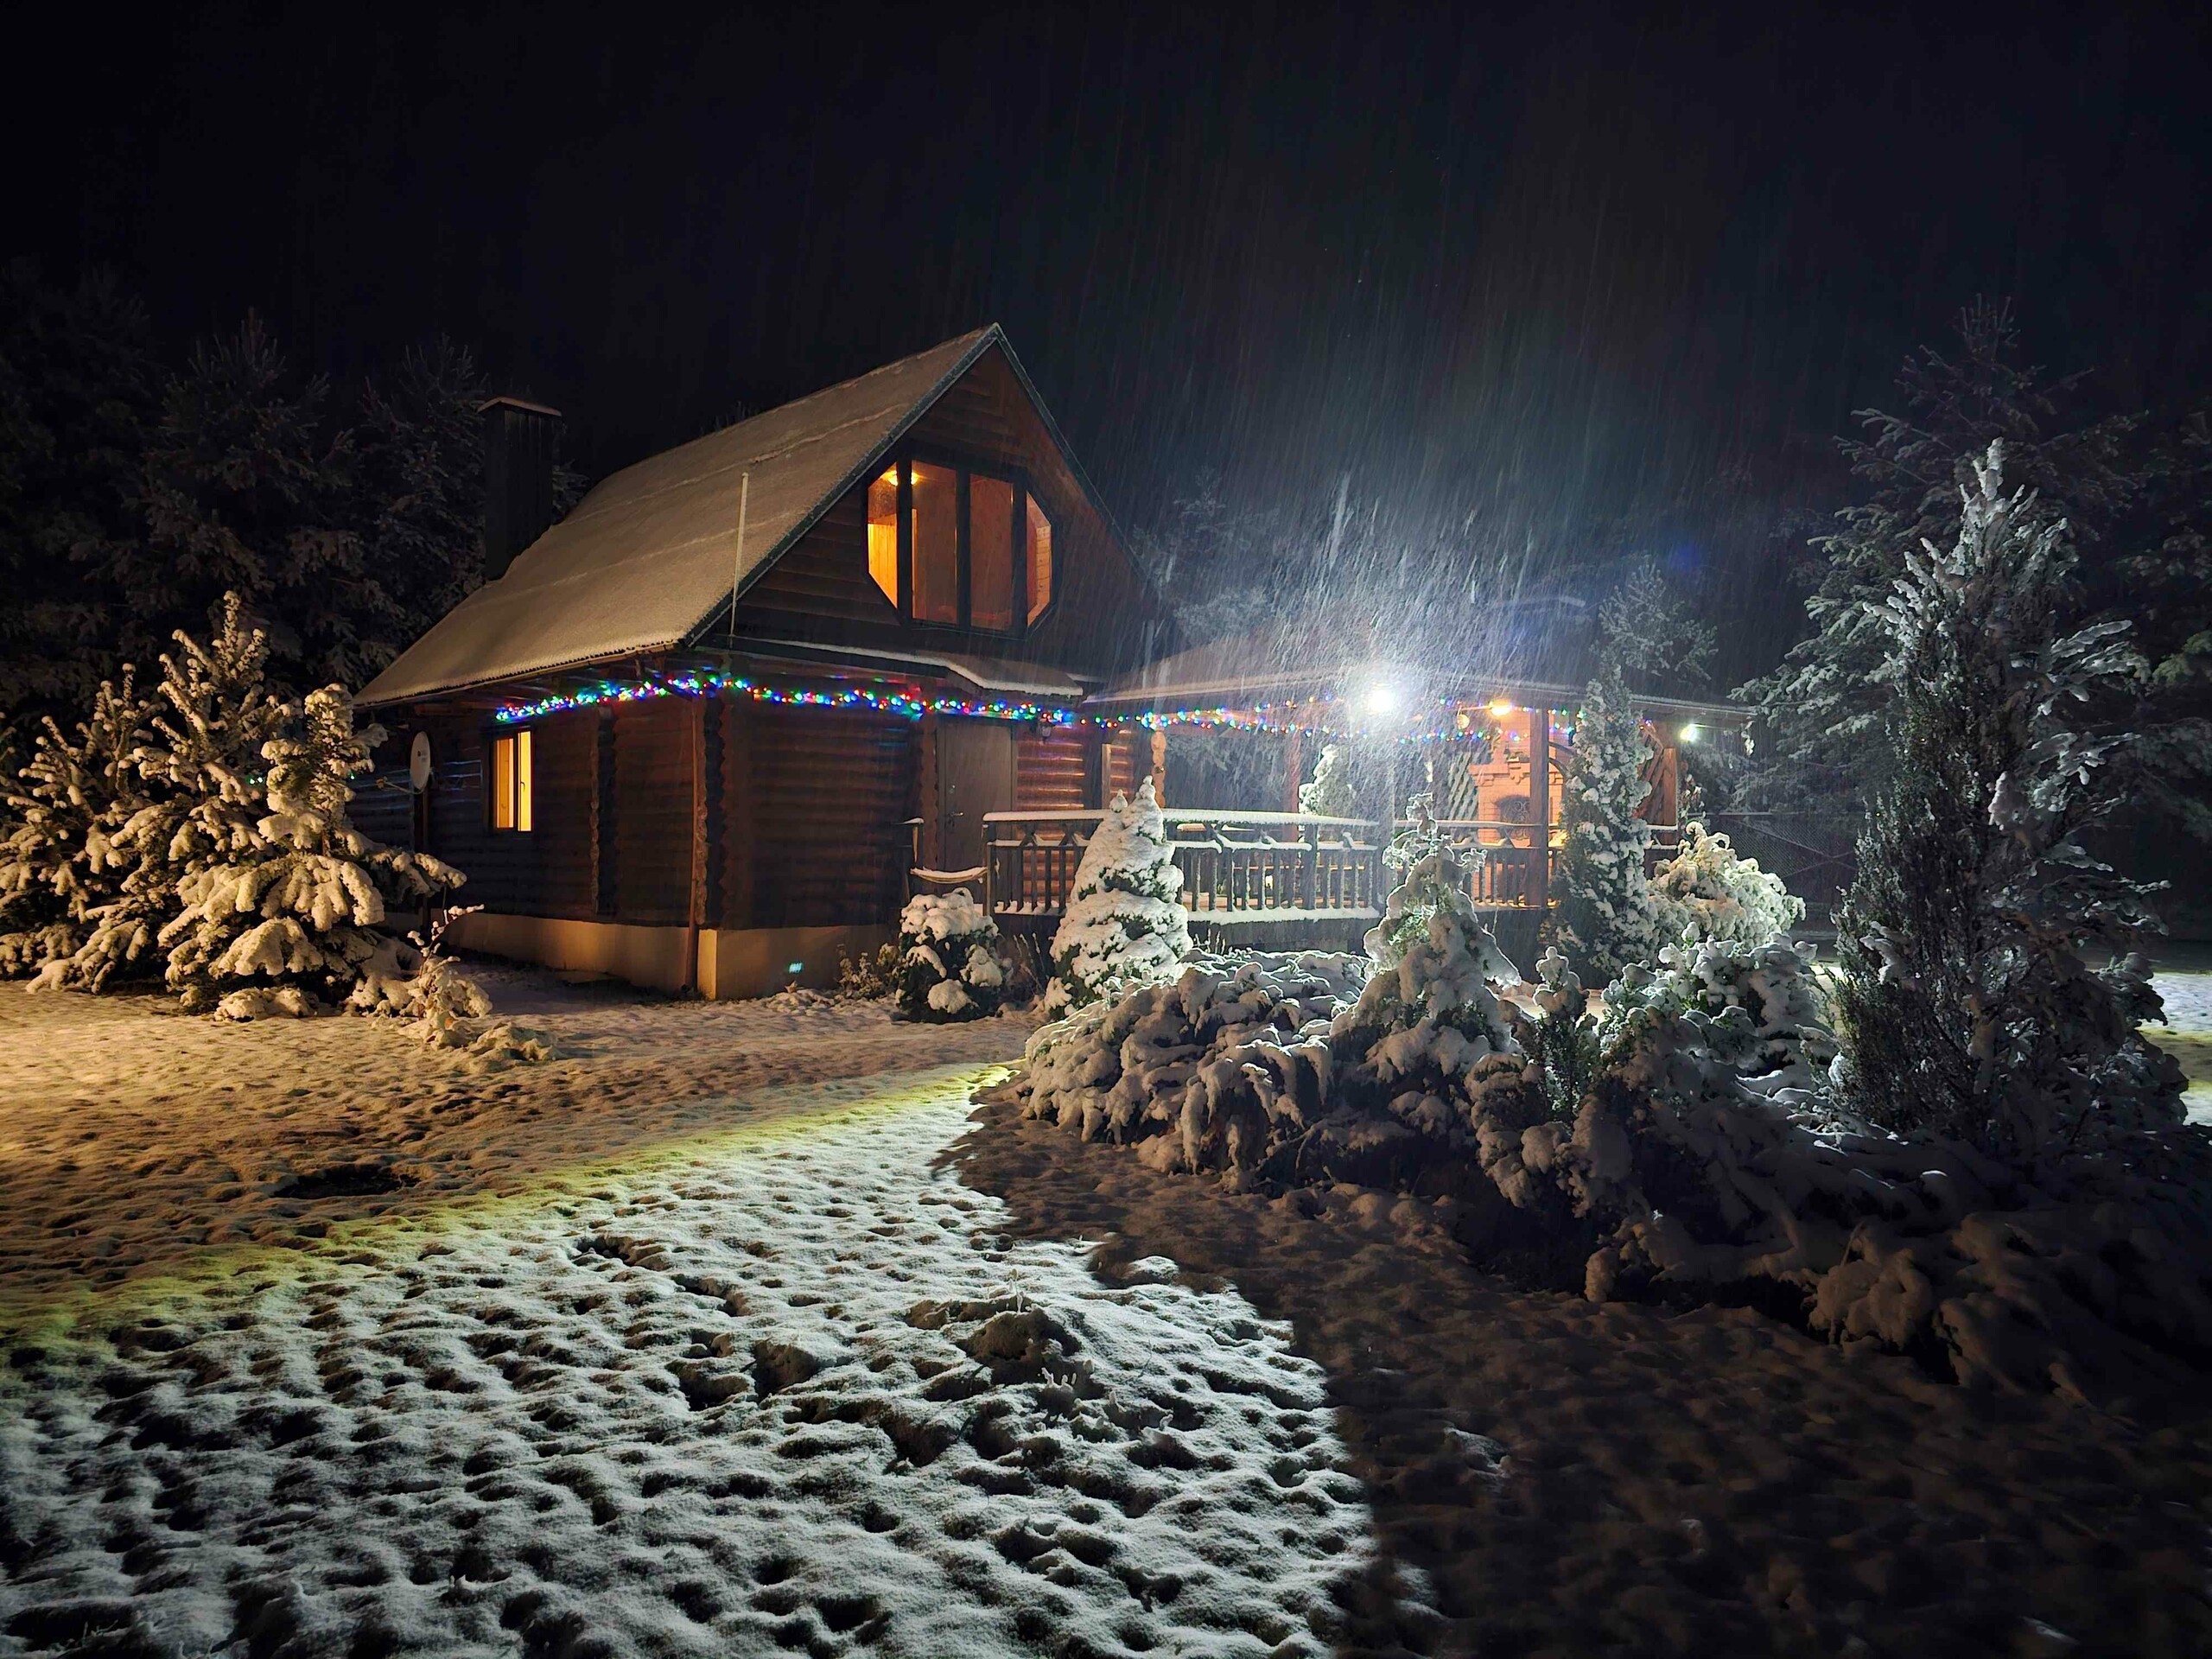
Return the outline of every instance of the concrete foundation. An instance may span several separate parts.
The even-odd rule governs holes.
[[[829,988],[836,981],[841,952],[857,957],[888,941],[895,930],[887,925],[870,925],[732,930],[644,925],[479,912],[456,919],[447,937],[455,947],[566,971],[604,974],[639,986],[674,994],[690,987],[709,999],[734,1000],[769,995],[793,982],[810,988]]]

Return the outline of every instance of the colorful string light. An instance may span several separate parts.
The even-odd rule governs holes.
[[[868,710],[918,721],[928,714],[1032,723],[1066,730],[1090,728],[1108,732],[1131,725],[1158,733],[1185,726],[1272,734],[1363,738],[1383,734],[1361,723],[1344,728],[1293,717],[1288,711],[1334,707],[1337,700],[1324,698],[1294,705],[1263,703],[1247,708],[1217,706],[1141,713],[1121,718],[1089,714],[1068,707],[1001,699],[980,702],[953,696],[921,697],[908,693],[850,687],[831,691],[767,686],[745,677],[700,671],[627,683],[608,681],[495,710],[495,721],[517,724],[551,715],[602,705],[641,702],[672,696],[744,696],[767,705]],[[1390,733],[1400,746],[1465,741],[1477,734],[1456,725],[1457,703],[1439,699],[1446,723],[1434,728]]]

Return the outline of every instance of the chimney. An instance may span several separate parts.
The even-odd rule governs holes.
[[[556,410],[503,395],[482,404],[486,505],[484,526],[484,578],[488,582],[504,575],[514,557],[543,534],[553,519],[552,473],[560,415]]]

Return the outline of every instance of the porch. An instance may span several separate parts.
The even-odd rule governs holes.
[[[1379,821],[1283,811],[1169,809],[1165,814],[1173,861],[1183,878],[1182,899],[1194,934],[1214,946],[1351,948],[1380,916],[1391,881],[1382,860],[1386,826]],[[1084,811],[1001,811],[986,816],[983,902],[1002,931],[1050,936],[1065,912],[1084,853],[1103,814]],[[1458,820],[1438,825],[1467,869],[1470,897],[1501,934],[1533,938],[1548,901],[1550,847],[1539,847],[1525,822]]]

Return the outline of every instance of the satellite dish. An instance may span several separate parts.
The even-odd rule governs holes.
[[[427,789],[432,772],[432,755],[430,741],[427,733],[419,731],[413,735],[410,753],[410,773],[412,787],[419,794]]]

